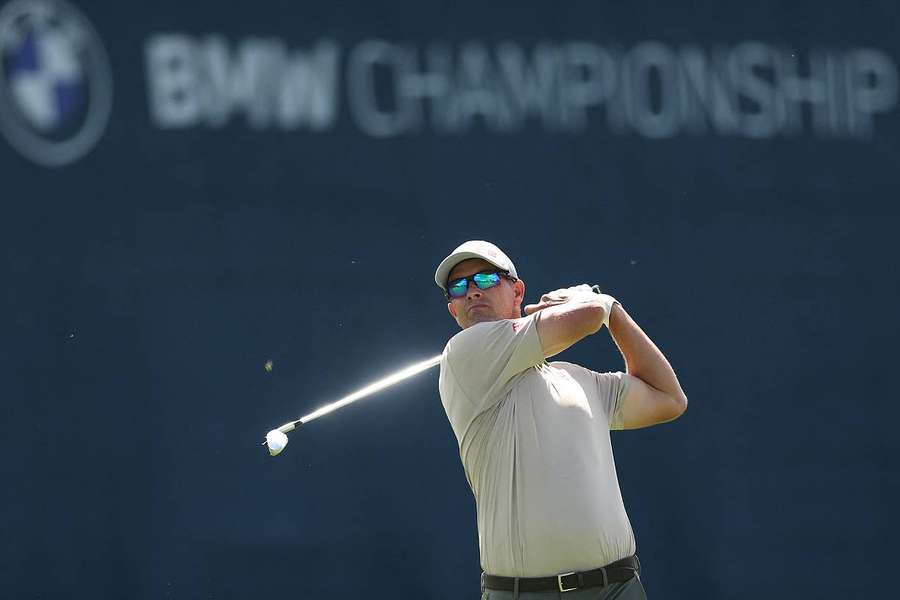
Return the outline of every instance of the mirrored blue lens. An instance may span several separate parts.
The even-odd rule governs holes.
[[[448,294],[452,297],[456,298],[464,296],[467,292],[468,286],[468,278],[463,278],[450,282],[448,286]]]
[[[478,273],[473,276],[474,282],[479,289],[488,289],[499,284],[501,277],[499,273]]]

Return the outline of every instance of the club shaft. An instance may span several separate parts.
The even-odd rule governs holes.
[[[441,354],[409,366],[370,384],[332,403],[325,405],[293,422],[280,426],[279,430],[286,433],[292,430],[298,425],[307,423],[334,411],[400,382],[437,365],[441,359]]]

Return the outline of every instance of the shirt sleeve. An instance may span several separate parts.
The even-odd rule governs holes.
[[[479,323],[459,333],[448,343],[445,354],[448,373],[478,413],[497,402],[504,387],[514,376],[544,361],[543,351],[538,334],[534,314],[526,318]]]
[[[631,381],[631,376],[623,372],[610,372],[604,373],[592,372],[596,387],[597,395],[596,397],[601,409],[607,417],[610,430],[620,430],[624,428],[624,416],[623,411],[624,403]]]
[[[630,387],[633,376],[623,372],[597,372],[575,364],[556,360],[551,366],[563,368],[576,380],[585,392],[593,414],[599,414],[610,430],[619,430],[624,428],[624,416],[623,412],[624,402]]]

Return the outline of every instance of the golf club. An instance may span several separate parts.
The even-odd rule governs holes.
[[[287,433],[293,430],[300,425],[307,423],[336,410],[393,385],[437,365],[441,359],[441,354],[432,358],[416,363],[372,383],[332,403],[325,405],[314,411],[294,421],[289,422],[269,432],[263,445],[267,445],[271,456],[276,456],[282,451],[288,442]]]
[[[294,430],[300,425],[308,423],[318,418],[395,384],[432,367],[440,362],[442,355],[438,355],[429,359],[413,364],[366,386],[337,401],[326,405],[294,421],[289,422],[268,432],[262,445],[267,445],[271,456],[279,455],[288,443],[287,433]],[[593,293],[601,294],[599,286],[595,285],[591,287]]]

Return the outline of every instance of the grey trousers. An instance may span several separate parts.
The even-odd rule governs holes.
[[[639,576],[639,574],[626,582],[613,583],[604,587],[595,587],[567,592],[519,592],[494,590],[482,587],[481,600],[646,600],[646,595]]]

